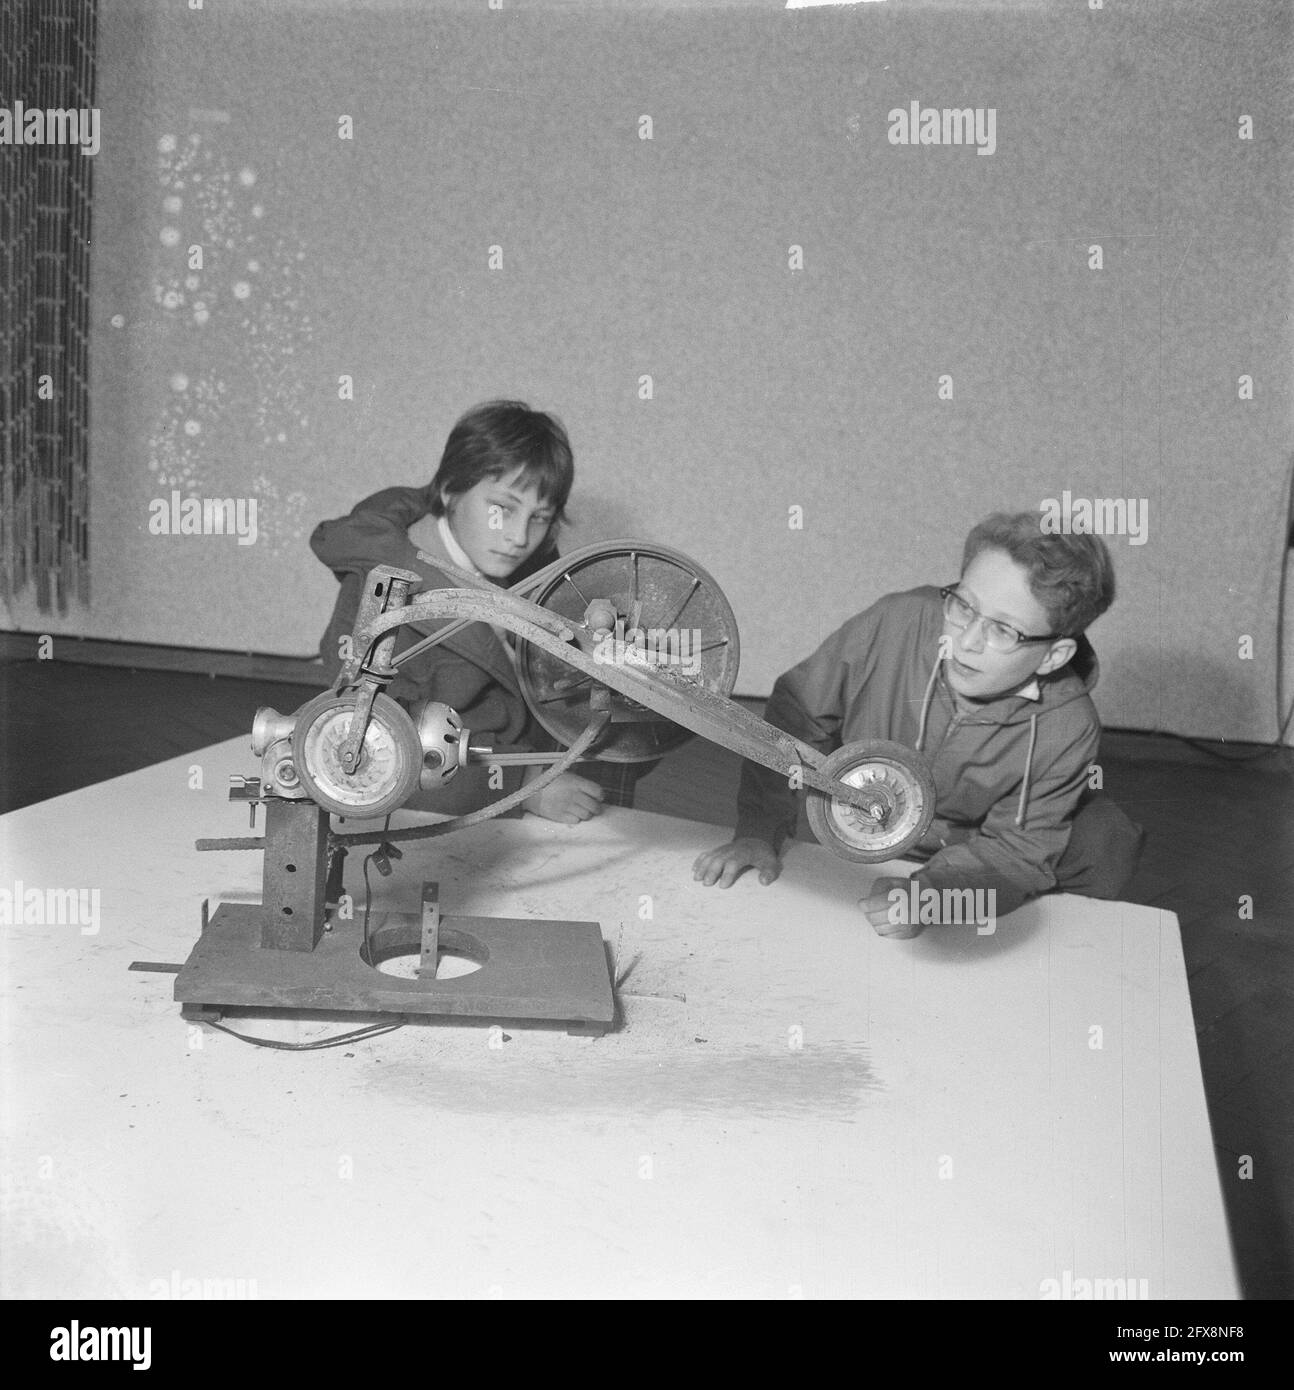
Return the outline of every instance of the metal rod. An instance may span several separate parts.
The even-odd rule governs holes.
[[[471,626],[473,619],[458,619],[448,623],[435,633],[426,636],[391,658],[390,665],[397,669],[405,663],[445,640],[465,628]]]
[[[571,577],[569,571],[563,573],[563,579],[573,587],[581,600],[587,608],[589,601]]]
[[[198,839],[195,843],[195,848],[199,851],[250,850],[265,849],[266,841],[263,837],[235,837],[231,838],[208,838]]]
[[[340,759],[343,769],[353,774],[358,768],[373,706],[380,688],[370,681],[362,686],[341,748]],[[394,645],[395,634],[393,629],[388,635],[381,638],[377,646],[380,652],[384,643],[388,649]]]
[[[558,694],[540,699],[536,699],[534,703],[541,704],[553,703],[572,698],[572,693],[582,686],[594,684],[591,677],[586,677],[579,681],[572,682]]]
[[[607,711],[590,723],[556,764],[516,791],[485,807],[456,818],[435,824],[407,829],[345,834],[330,833],[328,839],[329,848],[366,844],[389,844],[438,837],[499,816],[551,784],[569,766],[578,760],[602,734],[611,718]]]
[[[550,765],[563,760],[566,756],[565,752],[542,753],[518,752],[516,753],[492,754],[472,761],[489,767],[498,766],[535,766]],[[583,757],[575,760],[581,762],[593,762],[598,760],[594,757]]]
[[[391,658],[390,665],[396,668],[458,633],[479,620],[464,618],[451,621],[436,632],[425,637]],[[436,567],[452,578],[466,580],[466,586],[486,590],[492,589],[496,586],[448,562],[438,561]],[[560,560],[511,586],[507,592],[522,596],[542,583],[550,571],[560,567]]]

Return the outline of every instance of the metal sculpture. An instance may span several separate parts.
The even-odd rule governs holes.
[[[230,796],[266,808],[265,836],[198,841],[202,850],[257,849],[265,851],[262,904],[222,904],[209,921],[175,984],[187,1017],[214,1018],[230,1007],[317,1009],[396,1015],[452,1015],[564,1022],[572,1031],[604,1031],[614,1021],[614,1000],[598,923],[441,917],[437,885],[425,881],[420,914],[389,914],[379,928],[340,916],[342,862],[348,849],[372,845],[380,869],[403,842],[436,838],[514,809],[583,759],[633,763],[658,758],[695,733],[782,774],[808,793],[809,824],[821,843],[851,862],[874,863],[900,856],[923,836],[934,813],[934,787],[921,755],[894,743],[849,744],[826,756],[730,700],[740,654],[733,611],[711,577],[687,557],[666,547],[626,539],[579,549],[507,591],[449,564],[440,566],[459,586],[415,594],[419,574],[382,565],[369,573],[344,665],[333,687],[288,716],[263,708],[254,720],[252,748],[262,761],[258,779],[237,778]],[[500,752],[475,744],[455,710],[431,700],[406,709],[384,692],[402,665],[474,621],[514,634],[520,690],[535,718],[565,749],[556,753]],[[419,792],[443,788],[472,763],[545,767],[532,781],[472,812],[433,825],[353,832],[332,829],[330,816],[367,821],[388,816]],[[449,979],[439,966],[446,952],[481,968]],[[383,973],[381,967],[402,954],[418,959],[408,979]],[[397,632],[412,623],[435,630],[397,652]]]

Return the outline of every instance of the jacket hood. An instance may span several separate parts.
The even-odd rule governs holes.
[[[1002,724],[1013,724],[1026,721],[1034,716],[1042,717],[1092,692],[1099,680],[1099,661],[1093,648],[1085,635],[1081,634],[1075,640],[1078,648],[1070,661],[1056,673],[1037,678],[1041,698],[1036,700],[1017,694],[1006,695],[983,703],[974,716]]]

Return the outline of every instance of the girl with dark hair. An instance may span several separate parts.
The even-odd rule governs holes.
[[[446,561],[507,587],[558,558],[555,539],[573,483],[573,453],[561,422],[518,401],[496,400],[473,407],[451,429],[437,472],[427,488],[392,487],[364,499],[346,516],[319,524],[309,540],[315,555],[333,571],[341,586],[332,618],[320,645],[326,672],[335,678],[356,617],[364,578],[374,565],[386,564],[420,573],[425,589],[458,586],[437,564]],[[496,749],[547,746],[548,740],[534,727],[520,692],[508,633],[474,622],[401,667],[387,692],[407,705],[423,698],[443,701],[456,710],[475,737],[492,742]],[[570,825],[587,819],[601,811],[602,786],[584,777],[568,772],[524,804],[535,813]],[[501,794],[512,786],[486,788],[486,767],[463,769],[449,795],[439,794],[433,810],[458,811],[488,799],[488,789]],[[412,623],[398,630],[397,652],[435,629]]]

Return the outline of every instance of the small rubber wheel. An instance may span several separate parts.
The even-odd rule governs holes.
[[[878,740],[848,743],[829,756],[818,771],[848,786],[864,788],[877,794],[878,804],[876,816],[822,793],[808,788],[807,817],[816,840],[839,857],[854,863],[876,863],[900,857],[923,838],[934,816],[935,790],[932,776],[921,755],[899,743]]]
[[[338,816],[381,818],[405,803],[417,788],[423,756],[416,729],[409,715],[392,697],[379,693],[374,700],[357,769],[349,773],[341,763],[341,753],[355,710],[357,695],[325,693],[306,705],[298,715],[292,737],[293,758],[304,789],[318,805]]]

